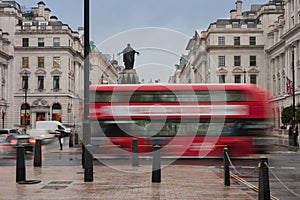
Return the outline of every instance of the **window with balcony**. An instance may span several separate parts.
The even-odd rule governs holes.
[[[234,56],[234,66],[241,66],[241,56]]]
[[[38,76],[38,88],[39,90],[43,90],[44,88],[44,76]]]
[[[234,39],[234,45],[240,45],[240,37],[239,36],[235,36]]]
[[[219,56],[218,58],[218,62],[219,66],[225,66],[225,56]]]
[[[25,47],[29,47],[29,38],[22,38],[22,46]]]
[[[38,67],[40,68],[44,68],[44,61],[45,63],[44,57],[38,57]]]
[[[60,45],[60,38],[59,37],[55,37],[54,39],[53,37],[53,46],[55,47],[59,47]]]
[[[44,38],[38,38],[38,47],[44,47]]]
[[[53,67],[55,68],[59,68],[60,66],[60,57],[53,57]]]
[[[256,37],[252,36],[250,37],[249,38],[249,45],[256,45]]]
[[[250,56],[250,66],[256,66],[256,56],[252,56],[254,55]]]
[[[29,68],[29,57],[22,57],[22,68]]]
[[[225,37],[223,36],[219,36],[218,39],[218,45],[220,46],[224,46],[225,44]]]
[[[58,76],[54,76],[53,79],[53,89],[55,90],[59,90],[60,86],[60,77]]]

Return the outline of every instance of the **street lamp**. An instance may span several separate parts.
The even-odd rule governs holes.
[[[297,136],[296,117],[295,100],[295,67],[294,65],[295,53],[294,49],[297,47],[295,45],[291,44],[290,47],[292,50],[292,58],[291,62],[292,68],[292,109],[293,113],[292,117],[293,133],[293,145],[296,146],[297,146]]]
[[[244,85],[246,82],[246,74],[247,72],[244,68],[243,74],[244,72]]]
[[[24,89],[25,97],[25,101],[24,108],[25,106],[24,110],[25,108],[25,113],[24,118],[25,116],[25,122],[24,120],[25,124],[25,131],[28,124],[27,115],[27,106],[28,106],[27,102],[27,98],[28,84],[28,76],[26,72],[23,77],[22,86],[23,91]]]

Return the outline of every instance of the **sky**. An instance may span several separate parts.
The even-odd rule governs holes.
[[[210,24],[214,22],[218,19],[230,18],[230,10],[235,9],[235,4],[236,0],[105,0],[90,0],[90,38],[96,45],[103,54],[107,54],[116,59],[123,66],[122,56],[116,54],[121,52],[129,42],[133,48],[141,54],[135,57],[135,68],[141,80],[146,82],[158,80],[161,82],[167,82],[170,76],[174,75],[175,64],[179,64],[180,57],[186,53],[185,49],[190,38],[192,38],[196,30],[206,30]],[[80,27],[84,27],[83,18],[83,0],[43,0],[47,8],[51,8],[51,15],[57,16],[59,20],[68,25],[75,31]],[[269,2],[266,0],[243,0],[242,11],[250,10],[250,4],[263,4]],[[26,9],[33,7],[37,7],[37,3],[41,0],[15,0]]]

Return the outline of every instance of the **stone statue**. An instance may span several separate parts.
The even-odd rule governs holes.
[[[136,51],[129,45],[131,44],[127,44],[127,46],[122,52],[118,53],[118,55],[123,54],[123,60],[125,67],[125,69],[133,69],[134,65],[135,55],[136,52],[138,56],[139,54],[140,53]]]

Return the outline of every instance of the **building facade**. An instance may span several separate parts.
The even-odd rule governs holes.
[[[266,53],[268,67],[269,81],[269,89],[272,91],[273,95],[271,99],[273,110],[276,117],[275,126],[278,129],[281,125],[281,113],[284,108],[292,105],[292,94],[289,94],[287,86],[290,81],[294,81],[295,91],[295,104],[299,109],[300,97],[300,58],[299,60],[300,52],[300,0],[285,0],[285,11],[283,15],[279,16],[277,22],[271,25],[268,33]],[[294,79],[293,76],[293,69],[294,71]]]
[[[278,20],[278,16],[282,15],[284,11],[282,1],[271,1],[266,4],[260,5],[252,5],[249,11],[242,12],[242,1],[238,0],[236,3],[236,9],[230,10],[230,19],[219,19],[215,22],[210,24],[207,30],[203,31],[195,30],[195,34],[188,44],[186,49],[189,53],[181,58],[186,60],[184,65],[180,64],[181,74],[180,82],[187,83],[249,83],[259,85],[263,87],[267,87],[267,70],[265,56],[265,43],[268,31],[268,26]]]

